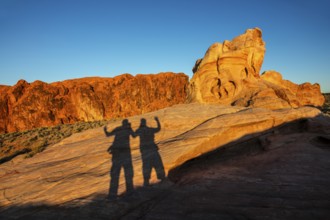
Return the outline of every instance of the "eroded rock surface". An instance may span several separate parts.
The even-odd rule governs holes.
[[[310,216],[322,217],[328,213],[329,195],[329,146],[330,124],[329,119],[321,115],[319,110],[309,107],[293,109],[271,110],[255,108],[231,107],[220,105],[195,104],[178,105],[142,115],[128,118],[134,132],[140,125],[140,120],[144,117],[149,127],[158,127],[154,117],[158,117],[161,125],[161,130],[155,134],[155,142],[158,146],[166,175],[170,173],[169,180],[159,184],[155,172],[151,176],[151,186],[143,187],[143,167],[139,145],[139,138],[130,138],[130,142],[134,175],[133,180],[136,191],[112,201],[106,201],[110,179],[109,172],[111,165],[111,157],[107,152],[108,147],[113,144],[113,137],[106,137],[102,128],[95,129],[73,135],[32,158],[24,159],[17,158],[0,166],[0,197],[0,217],[22,218],[27,217],[40,219],[77,218],[137,218],[154,219],[160,217],[175,219],[190,218],[202,219],[221,216],[232,219],[242,216],[261,219],[277,219],[283,217],[293,217]],[[125,193],[125,179],[122,172],[119,182],[119,193]],[[107,125],[108,131],[121,125],[121,120]],[[305,195],[309,198],[303,203],[299,202]],[[202,156],[202,159],[190,160]]]
[[[325,98],[320,92],[320,86],[316,83],[312,85],[311,83],[305,83],[298,85],[282,78],[281,74],[275,71],[265,71],[260,77],[267,86],[274,91],[277,97],[285,101],[291,105],[289,106],[296,107],[305,105],[316,106],[321,107],[325,102]]]
[[[300,85],[295,84],[287,80],[283,80],[280,73],[273,71],[267,71],[260,76],[260,71],[263,61],[265,53],[265,43],[262,39],[262,33],[260,29],[256,28],[254,29],[249,29],[243,34],[235,38],[231,41],[225,41],[222,43],[215,43],[208,49],[203,59],[197,60],[193,70],[194,74],[190,82],[188,99],[190,102],[211,103],[217,103],[242,106],[261,107],[272,109],[276,109],[309,105],[318,106],[322,106],[325,100],[320,91],[320,86],[316,84],[305,83]]]
[[[91,121],[130,116],[157,110],[166,107],[176,104],[183,103],[186,99],[186,89],[188,82],[188,76],[182,74],[164,73],[153,75],[137,75],[136,77],[126,74],[112,78],[99,78],[95,77],[70,80],[48,84],[40,81],[29,83],[21,79],[15,86],[0,86],[0,133],[18,131],[30,129],[38,127],[69,123],[73,123],[79,121]]]

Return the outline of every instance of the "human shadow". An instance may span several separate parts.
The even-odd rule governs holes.
[[[158,151],[159,149],[155,141],[155,134],[161,130],[161,125],[158,117],[154,117],[155,121],[157,122],[157,128],[147,127],[147,123],[145,118],[142,118],[140,124],[139,128],[136,130],[135,135],[140,137],[140,149],[142,160],[142,165],[144,182],[143,186],[149,186],[150,179],[152,170],[154,168],[156,172],[157,178],[160,180],[165,180],[165,175],[164,166],[160,155]]]
[[[110,136],[114,136],[114,140],[112,144],[108,149],[109,154],[112,154],[112,166],[110,172],[110,179],[109,193],[108,195],[109,199],[113,199],[117,197],[118,188],[120,172],[122,167],[124,169],[126,185],[126,192],[131,192],[134,190],[133,179],[134,174],[133,171],[132,159],[130,147],[130,136],[136,137],[132,129],[128,119],[124,119],[121,126],[115,128],[109,133],[106,126],[104,128],[105,135],[108,137]]]

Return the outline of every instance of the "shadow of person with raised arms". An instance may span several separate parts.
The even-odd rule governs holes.
[[[156,117],[155,116],[155,120],[157,123],[157,128],[152,128],[147,126],[146,119],[142,118],[140,124],[139,128],[136,130],[135,135],[140,137],[140,150],[142,158],[143,165],[142,165],[144,181],[144,186],[148,186],[151,174],[152,168],[154,168],[156,172],[158,180],[164,180],[165,178],[165,173],[164,168],[161,157],[158,151],[158,147],[156,143],[155,142],[155,133],[159,132],[161,130],[161,126],[158,118]]]
[[[136,137],[128,120],[124,119],[121,126],[115,128],[110,132],[107,131],[107,126],[104,127],[104,131],[107,137],[111,136],[115,136],[113,143],[108,149],[109,154],[112,154],[112,166],[110,171],[110,175],[111,181],[110,179],[109,195],[108,199],[113,199],[117,197],[118,188],[120,172],[122,167],[123,167],[125,175],[126,185],[126,192],[130,192],[134,190],[133,181],[133,175],[134,175],[133,171],[132,158],[130,148],[130,136]]]

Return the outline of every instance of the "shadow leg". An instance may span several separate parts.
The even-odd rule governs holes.
[[[143,158],[143,172],[144,182],[144,186],[149,186],[149,182],[152,168],[151,166],[150,157],[147,157]]]
[[[128,192],[132,192],[134,190],[133,177],[134,176],[132,163],[131,161],[127,161],[129,162],[125,163],[124,168],[126,184],[126,191]]]
[[[159,153],[158,152],[158,151],[154,153],[153,161],[153,165],[156,171],[157,177],[160,180],[164,180],[165,178],[165,172],[161,157]]]
[[[109,198],[115,198],[117,195],[119,180],[120,171],[121,167],[117,162],[113,162],[112,165],[110,173],[110,178],[111,178],[110,182],[109,193]]]

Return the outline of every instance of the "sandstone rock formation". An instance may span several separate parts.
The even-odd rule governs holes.
[[[318,107],[322,106],[325,102],[324,96],[320,92],[320,88],[319,84],[315,84],[305,83],[299,85],[295,84],[288,80],[284,80],[281,75],[281,74],[275,71],[265,71],[261,76],[261,78],[265,84],[267,84],[270,88],[274,90],[277,96],[282,99],[289,103],[293,107],[305,105],[318,106]]]
[[[67,123],[73,123],[79,121],[90,121],[130,116],[156,110],[176,104],[185,102],[186,96],[186,89],[188,82],[188,78],[185,74],[164,73],[154,75],[137,75],[136,77],[126,74],[112,78],[99,78],[95,77],[70,80],[48,84],[40,81],[29,83],[21,79],[15,86],[0,86],[0,133],[19,131],[39,127]]]
[[[320,91],[320,86],[316,84],[305,83],[301,85],[297,85],[287,80],[283,80],[281,74],[274,71],[267,71],[261,77],[259,73],[262,65],[265,52],[265,44],[262,38],[262,33],[260,29],[257,28],[253,29],[248,29],[244,34],[237,37],[230,41],[225,41],[222,43],[215,43],[208,49],[203,59],[198,59],[193,69],[194,74],[190,82],[188,99],[190,102],[211,103],[217,103],[242,106],[261,107],[275,109],[308,105],[318,106],[322,106],[324,102],[324,98]]]
[[[138,138],[131,138],[130,142],[134,173],[134,185],[137,191],[118,201],[106,202],[109,183],[109,172],[111,165],[111,157],[106,151],[113,142],[113,137],[107,139],[102,128],[99,128],[76,134],[54,145],[32,158],[26,159],[17,158],[0,166],[0,217],[41,219],[46,217],[49,219],[86,217],[101,218],[136,218],[142,215],[153,219],[163,215],[173,219],[181,219],[189,216],[198,218],[217,216],[232,213],[232,219],[239,213],[244,216],[274,219],[283,217],[287,214],[305,210],[308,217],[321,210],[329,214],[326,208],[329,203],[329,159],[330,125],[329,118],[324,118],[317,109],[309,107],[293,109],[271,110],[259,108],[248,108],[196,103],[178,105],[142,115],[128,118],[134,131],[139,127],[141,118],[146,119],[148,127],[157,127],[153,117],[159,117],[161,129],[155,136],[155,142],[158,146],[166,174],[170,173],[170,181],[158,185],[156,175],[152,173],[151,183],[156,187],[143,187],[143,170]],[[201,163],[190,172],[184,164],[199,156],[204,155]],[[223,155],[219,149],[229,149],[223,152],[230,162],[243,153],[242,167],[239,165],[241,160],[227,164],[221,164]],[[122,173],[119,183],[119,193],[125,193],[125,179]],[[119,120],[108,125],[109,131],[123,123]],[[260,159],[256,156],[250,161],[248,155],[260,152]],[[307,195],[306,204],[298,202],[303,195]],[[220,160],[210,160],[214,152]],[[222,202],[215,206],[212,197]],[[304,192],[311,186],[315,186],[312,191]],[[272,207],[271,212],[263,205]],[[174,185],[171,181],[179,183]],[[297,214],[292,217],[302,216]]]

